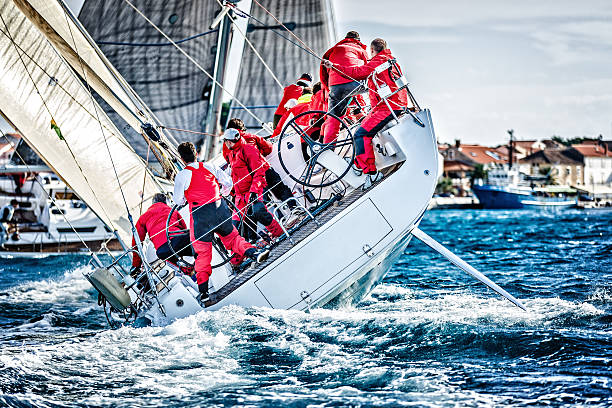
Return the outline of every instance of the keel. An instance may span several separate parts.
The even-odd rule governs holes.
[[[466,262],[460,258],[420,229],[416,227],[411,232],[413,236],[446,258],[452,263],[502,296],[526,312],[526,309],[522,303],[502,288]]]

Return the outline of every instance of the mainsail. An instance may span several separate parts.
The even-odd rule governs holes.
[[[37,153],[87,204],[109,227],[117,230],[121,238],[129,243],[131,235],[131,227],[127,217],[126,206],[137,213],[143,201],[162,190],[146,165],[92,97],[89,91],[60,53],[35,26],[10,0],[0,0],[0,111],[20,132]]]
[[[164,125],[168,127],[201,132],[207,113],[211,81],[173,46],[152,26],[123,1],[111,0],[86,0],[79,14],[79,19],[110,61]],[[190,39],[180,44],[183,49],[192,56],[208,71],[212,73],[218,34],[208,28],[221,6],[214,0],[203,1],[177,0],[160,1],[134,0],[130,2],[175,41]],[[141,155],[147,149],[140,135],[128,132],[127,138]],[[199,142],[203,136],[191,133],[172,132],[177,140]],[[111,119],[122,123],[111,110],[106,109]]]
[[[317,78],[320,60],[280,36],[280,34],[299,44],[298,40],[283,28],[261,7],[253,1],[250,14],[255,18],[249,21],[247,37],[284,86],[296,81],[300,74],[307,72],[312,74],[313,78]],[[259,4],[275,16],[318,55],[322,56],[335,39],[335,24],[330,0],[258,0]],[[250,47],[245,46],[242,65],[235,97],[254,111],[265,121],[271,121],[275,109],[265,108],[280,103],[282,92],[273,78]],[[247,113],[242,110],[234,110],[230,115],[242,118],[249,127],[259,127]],[[265,24],[260,24],[256,19]]]

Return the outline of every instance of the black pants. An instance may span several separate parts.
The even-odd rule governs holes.
[[[331,86],[328,101],[328,112],[332,113],[340,118],[344,116],[347,108],[352,98],[348,96],[357,94],[365,89],[361,89],[362,83],[355,81],[347,83]]]
[[[276,128],[279,122],[282,118],[283,115],[278,114],[274,114],[273,119],[273,129],[277,129]]]
[[[216,233],[223,237],[228,235],[233,231],[232,214],[224,200],[221,199],[214,202],[199,206],[195,202],[192,208],[193,227],[195,240],[205,242],[213,242],[214,234]]]
[[[283,183],[278,173],[271,167],[265,172],[265,178],[267,185],[264,192],[271,191],[275,197],[282,201],[286,200],[293,197],[293,195],[291,191],[287,185]],[[296,205],[296,201],[292,200],[288,202],[289,208],[293,209]]]
[[[157,255],[160,260],[166,260],[174,264],[177,264],[178,260],[174,253],[175,251],[179,256],[193,256],[193,252],[190,237],[188,232],[170,238],[170,241],[165,243],[158,248],[156,252]],[[171,244],[172,249],[170,247]],[[174,252],[172,250],[174,248]]]
[[[265,226],[270,225],[274,219],[271,213],[267,209],[264,203],[260,201],[257,201],[250,206],[249,206],[243,219],[243,231],[240,231],[242,236],[253,243],[259,239],[257,232],[257,223],[260,223]]]

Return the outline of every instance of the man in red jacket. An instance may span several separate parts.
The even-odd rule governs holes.
[[[229,150],[226,159],[231,168],[235,197],[235,205],[240,212],[255,222],[259,222],[264,225],[273,238],[283,234],[282,228],[268,211],[263,202],[263,191],[266,186],[265,173],[271,167],[261,156],[258,150],[254,146],[243,141],[238,130],[234,129],[227,129],[224,134],[224,143]]]
[[[240,133],[240,137],[244,143],[250,144],[256,147],[264,159],[273,151],[273,145],[262,137],[246,132],[246,128],[243,121],[238,118],[233,118],[228,121],[227,129],[236,129]],[[293,197],[291,190],[287,185],[283,183],[279,174],[270,166],[265,173],[265,178],[267,186],[266,189],[272,192],[276,198],[283,202]],[[223,147],[223,156],[229,164],[228,157],[230,150],[224,142]],[[290,209],[295,208],[297,204],[294,199],[287,202]]]
[[[366,173],[370,175],[369,179],[366,183],[366,187],[382,178],[382,174],[377,172],[372,144],[372,138],[388,123],[394,118],[392,111],[397,115],[401,114],[408,106],[408,96],[405,88],[397,92],[398,88],[395,80],[402,75],[399,65],[391,66],[379,73],[375,73],[376,69],[386,62],[394,59],[384,40],[377,38],[372,41],[371,46],[372,59],[365,65],[356,67],[337,65],[329,61],[324,61],[326,66],[331,66],[350,77],[359,80],[368,79],[369,96],[372,109],[363,120],[360,127],[355,133],[356,151],[355,164]],[[391,96],[387,98],[386,102],[379,96],[377,88],[388,86]]]
[[[156,250],[157,255],[160,260],[166,260],[176,264],[178,261],[169,245],[171,245],[175,252],[182,256],[192,256],[192,250],[188,232],[173,236],[168,243],[166,232],[166,222],[171,209],[167,204],[166,197],[163,193],[158,193],[153,196],[153,203],[146,212],[140,216],[135,226],[138,236],[142,243],[148,233],[150,239]],[[168,226],[169,232],[184,230],[187,228],[184,221],[178,212],[174,212]],[[137,269],[141,267],[142,261],[137,252],[133,252],[132,268]],[[132,247],[136,247],[135,237],[132,238]]]
[[[340,118],[345,114],[352,95],[358,94],[366,89],[361,87],[361,83],[357,82],[358,78],[350,78],[337,72],[333,67],[329,68],[321,62],[320,71],[320,76],[322,85],[324,90],[329,92],[328,101],[328,112],[332,113]],[[367,63],[368,58],[365,45],[360,41],[359,34],[355,31],[349,31],[343,39],[331,48],[324,54],[323,59],[328,60],[335,65],[351,67],[358,67]],[[330,143],[336,139],[341,126],[339,121],[328,116],[322,128],[325,143]]]
[[[265,261],[269,254],[269,250],[258,251],[241,237],[232,222],[232,214],[222,196],[230,193],[232,186],[232,181],[221,169],[210,163],[202,163],[196,161],[197,154],[194,145],[190,142],[184,142],[179,145],[177,149],[185,168],[176,175],[173,198],[174,202],[179,205],[189,204],[190,216],[190,236],[194,250],[197,254],[195,265],[196,277],[202,301],[208,296],[208,283],[212,270],[211,264],[212,256],[212,244],[213,234],[219,235],[224,246],[240,257],[250,258],[259,263]]]
[[[297,81],[296,84],[292,84],[284,88],[282,98],[274,114],[273,121],[273,128],[277,128],[276,127],[279,121],[282,117],[289,109],[289,108],[285,106],[289,101],[293,99],[297,100],[302,94],[304,88],[311,87],[312,81],[312,76],[307,73],[303,73]]]

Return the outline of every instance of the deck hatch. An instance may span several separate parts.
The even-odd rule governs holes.
[[[317,237],[300,248],[296,253],[284,260],[264,275],[255,280],[255,284],[273,308],[288,308],[303,300],[299,294],[306,290],[311,296],[329,280],[353,263],[361,258],[368,258],[363,249],[367,245],[372,251],[376,251],[378,245],[393,229],[371,200],[367,199],[341,218],[323,230]],[[309,265],[308,272],[297,276],[289,273],[296,269],[303,268],[303,265]],[[287,285],[286,276],[292,276],[291,284]]]

